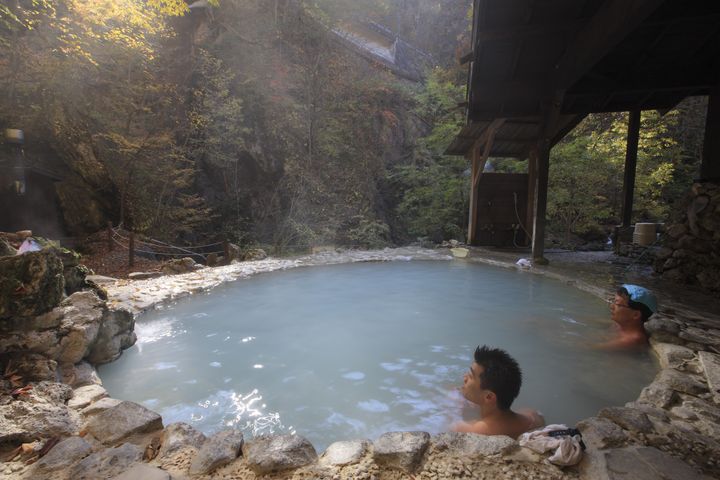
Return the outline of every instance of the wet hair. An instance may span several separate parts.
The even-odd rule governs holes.
[[[483,367],[483,372],[480,376],[480,384],[482,389],[489,390],[495,393],[498,407],[502,410],[508,410],[519,393],[522,381],[522,373],[517,361],[510,356],[507,352],[501,349],[493,348],[486,346],[478,346],[474,353],[474,359],[477,364]]]
[[[642,322],[646,322],[653,313],[646,305],[640,302],[636,302],[631,299],[628,290],[624,287],[620,287],[616,290],[616,294],[628,300],[628,307],[634,310],[640,311],[641,317]]]

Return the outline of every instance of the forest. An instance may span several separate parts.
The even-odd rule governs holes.
[[[25,159],[39,171],[56,172],[54,187],[63,228],[69,236],[101,231],[108,222],[154,238],[189,244],[226,237],[243,246],[267,246],[278,252],[329,244],[359,249],[466,237],[470,165],[465,158],[442,155],[463,124],[467,69],[457,61],[469,47],[472,2],[463,0],[104,0],[11,0],[0,5],[0,128],[20,128],[26,133]],[[627,113],[591,115],[552,150],[548,212],[548,244],[572,248],[591,242],[603,244],[611,227],[619,224]],[[698,170],[706,107],[705,98],[690,98],[670,112],[643,112],[640,140],[634,221],[666,222],[681,203]],[[399,55],[398,38],[422,61],[422,79],[408,79],[338,40],[338,31],[352,31],[363,24],[395,35],[394,52]],[[526,160],[490,159],[495,171],[526,171]]]

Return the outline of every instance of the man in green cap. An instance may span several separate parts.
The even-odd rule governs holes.
[[[617,333],[614,339],[599,345],[600,348],[613,349],[628,349],[646,345],[648,339],[643,324],[653,314],[657,312],[657,303],[655,297],[648,289],[635,285],[625,284],[618,288],[613,298],[610,302],[611,318],[617,327]]]

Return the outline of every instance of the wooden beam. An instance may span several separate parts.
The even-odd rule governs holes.
[[[663,4],[666,0],[608,0],[600,8],[586,26],[582,28],[574,40],[568,43],[569,47],[557,65],[553,83],[555,88],[565,90],[572,86],[580,77],[588,71]]]
[[[487,29],[479,32],[476,41],[480,43],[492,41],[512,40],[521,39],[531,36],[548,35],[576,30],[582,27],[583,22],[574,21],[572,22],[564,22],[518,26],[509,28]]]
[[[665,68],[660,67],[639,73],[626,69],[615,78],[607,78],[602,81],[585,81],[568,91],[567,96],[571,98],[580,98],[590,96],[613,94],[617,95],[640,94],[648,92],[671,92],[704,88],[714,87],[720,68],[711,68],[707,65],[686,65],[675,65],[676,71],[670,71],[669,67]]]
[[[631,226],[636,169],[638,149],[641,114],[640,109],[629,112],[626,154],[623,185],[623,190],[622,223],[622,227],[627,227]]]
[[[671,109],[677,105],[681,100],[689,96],[709,95],[709,89],[704,90],[695,90],[676,94],[654,95],[648,98],[644,103],[636,100],[625,100],[614,97],[608,101],[604,101],[602,105],[598,106],[590,102],[573,103],[563,110],[563,114],[578,114],[590,111],[594,113],[621,112],[638,109],[642,110]]]
[[[473,187],[476,188],[479,184],[479,180],[491,151],[494,141],[495,135],[499,126],[492,126],[488,128],[488,135],[484,145],[482,156],[475,177],[473,177]]]
[[[581,114],[562,116],[558,122],[556,130],[553,134],[551,140],[551,147],[556,145],[560,141],[578,125],[587,115],[587,113],[581,113]]]
[[[720,182],[720,84],[717,84],[711,91],[708,101],[708,105],[702,159],[700,169],[700,181],[707,181]]]

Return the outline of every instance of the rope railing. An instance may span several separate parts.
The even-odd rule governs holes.
[[[129,265],[134,266],[134,253],[169,258],[177,258],[189,256],[200,257],[206,263],[210,255],[223,255],[225,259],[229,257],[229,242],[225,241],[193,246],[178,246],[149,237],[141,238],[136,238],[134,232],[123,230],[121,225],[114,227],[109,223],[107,229],[107,240],[110,251],[115,245],[129,252]],[[304,243],[293,244],[288,242],[281,244],[257,244],[255,248],[261,248],[270,252],[311,251],[320,246],[315,246]],[[344,243],[341,248],[348,249],[365,249],[369,247],[365,244],[348,244]],[[221,250],[216,248],[222,246]]]
[[[129,266],[134,266],[134,257],[136,253],[158,257],[175,258],[191,256],[196,257],[200,257],[203,261],[207,262],[209,255],[228,255],[229,249],[227,242],[217,242],[203,245],[182,247],[148,237],[144,238],[136,238],[134,232],[130,231],[126,233],[120,226],[114,227],[109,223],[107,229],[107,236],[108,248],[111,252],[114,246],[117,246],[124,250],[128,250],[128,260]],[[216,248],[222,245],[222,250]]]

